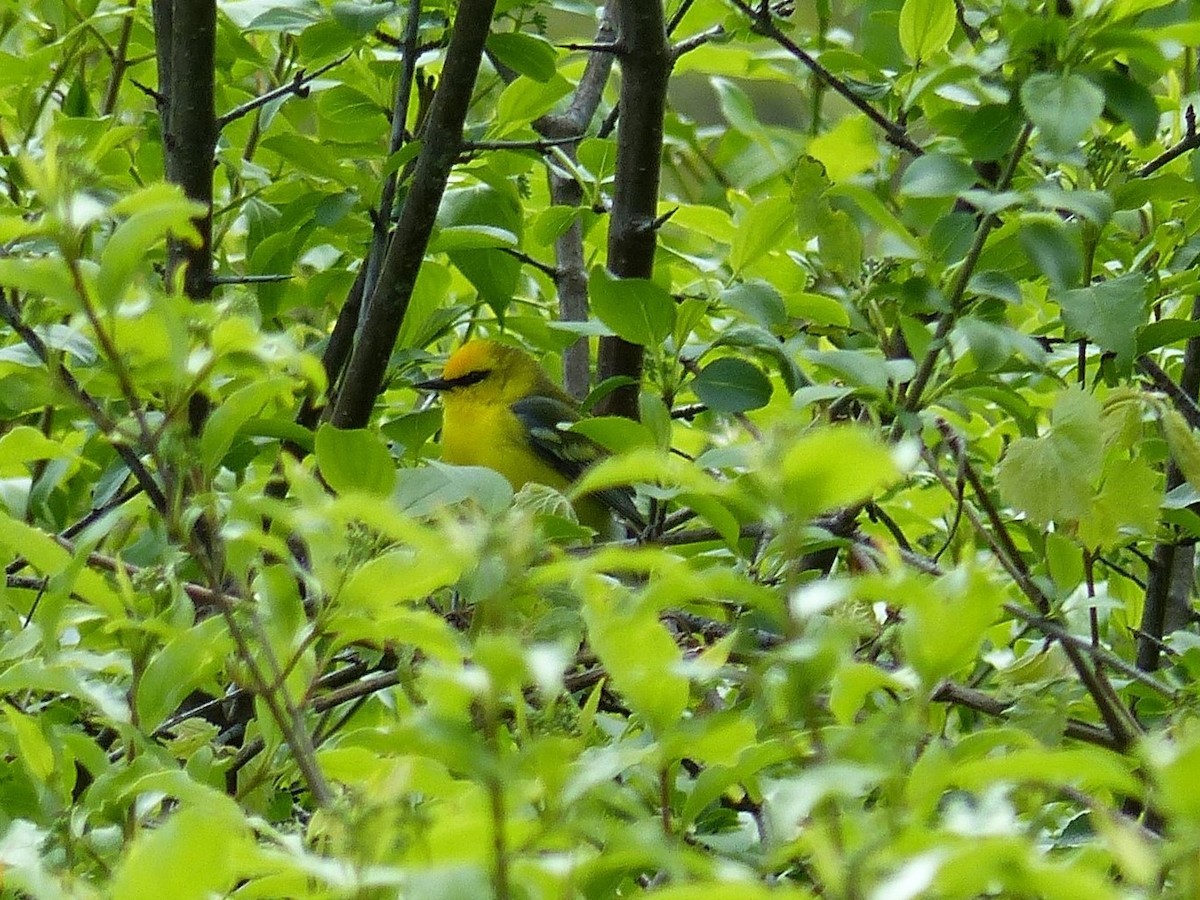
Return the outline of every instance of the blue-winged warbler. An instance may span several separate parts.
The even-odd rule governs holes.
[[[565,429],[581,417],[575,401],[554,384],[531,355],[515,347],[482,338],[466,342],[448,358],[441,377],[417,384],[418,388],[440,392],[443,401],[442,458],[451,464],[481,466],[500,472],[516,490],[531,482],[564,490],[607,451],[583,435]],[[628,489],[611,488],[580,498],[574,505],[581,522],[607,536],[612,530],[612,512],[639,528],[644,522]]]

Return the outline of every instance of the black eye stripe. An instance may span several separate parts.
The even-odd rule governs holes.
[[[485,379],[491,374],[491,370],[484,369],[469,372],[455,378],[445,380],[447,387],[451,389],[473,385],[479,383]]]

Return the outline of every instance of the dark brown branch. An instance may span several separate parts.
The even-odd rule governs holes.
[[[1153,564],[1149,568],[1144,598],[1143,612],[1138,633],[1137,665],[1142,671],[1156,671],[1159,665],[1163,637],[1186,623],[1189,609],[1191,586],[1194,575],[1195,547],[1191,545],[1184,546],[1171,539],[1162,539],[1155,544]],[[1138,367],[1149,376],[1157,388],[1168,394],[1173,404],[1195,429],[1200,419],[1196,399],[1200,389],[1200,337],[1193,336],[1186,342],[1182,367],[1178,383],[1173,380],[1148,356],[1138,358]],[[1185,479],[1178,465],[1172,459],[1167,465],[1166,488],[1168,492],[1184,484]],[[1200,320],[1200,298],[1194,298],[1191,311],[1191,321]],[[1195,132],[1195,110],[1189,106],[1189,133]]]
[[[573,51],[586,51],[594,53],[604,53],[614,55],[619,57],[626,53],[624,46],[618,42],[577,42],[575,43],[566,43],[557,45],[558,48]]]
[[[92,422],[102,434],[114,436],[119,434],[117,423],[101,408],[99,404],[79,383],[72,373],[51,353],[37,333],[22,320],[17,309],[0,296],[0,316],[45,365],[55,381],[62,385],[87,414]],[[166,496],[135,450],[118,438],[111,442],[114,450],[129,469],[134,478],[150,499],[156,510],[165,517],[169,512],[169,504]]]
[[[462,149],[463,153],[470,153],[493,150],[527,150],[545,152],[553,147],[574,144],[578,143],[585,135],[579,134],[553,138],[545,138],[521,141],[488,141],[464,142]]]
[[[1196,126],[1196,114],[1194,106],[1189,104],[1185,112],[1185,134],[1182,139],[1159,155],[1136,170],[1134,174],[1139,177],[1145,177],[1155,172],[1175,159],[1192,150],[1200,147],[1200,134]]]
[[[865,115],[881,129],[890,143],[914,156],[923,155],[924,151],[909,137],[905,128],[888,118],[859,96],[845,83],[822,65],[810,54],[798,45],[775,24],[766,5],[757,10],[742,0],[729,0],[732,4],[751,19],[753,30],[773,40],[798,59],[824,83]]]
[[[589,58],[568,109],[563,114],[542,116],[532,124],[538,133],[549,139],[582,135],[595,116],[614,63],[614,55],[594,52]],[[586,321],[589,315],[586,262],[584,257],[582,227],[577,218],[555,242],[556,272],[554,278],[559,300],[559,318],[563,321]],[[565,350],[563,355],[564,385],[569,393],[580,399],[587,395],[590,385],[590,359],[587,339],[580,338]],[[548,176],[552,204],[576,209],[583,203],[583,188],[573,177],[561,174],[551,165]],[[607,8],[601,17],[596,42],[611,42],[616,35],[610,14]],[[575,144],[568,144],[557,151],[573,163],[576,159]]]
[[[999,222],[999,214],[993,213],[984,217],[980,222],[966,256],[960,264],[954,280],[947,294],[948,311],[942,315],[928,349],[905,393],[902,406],[907,412],[914,412],[918,409],[925,389],[947,340],[961,310],[967,286],[991,231]],[[996,186],[997,192],[1006,190],[1013,178],[1032,132],[1032,125],[1026,123],[1011,153],[1008,163]]]
[[[670,55],[661,0],[626,1],[618,5],[619,41],[630,50],[620,61],[622,77],[619,102],[622,112],[618,138],[614,194],[608,245],[608,271],[621,278],[651,278],[658,237],[652,227],[657,214],[666,95],[670,71]],[[601,338],[598,369],[601,382],[610,378],[627,378],[631,380],[606,395],[597,412],[637,418],[639,389],[642,373],[644,349],[617,336]]]
[[[552,279],[558,275],[557,269],[552,266],[535,259],[527,254],[514,248],[506,247],[501,247],[501,251],[525,264],[537,269]]]
[[[1123,751],[1132,746],[1140,734],[1140,728],[1120,699],[1099,666],[1088,661],[1098,659],[1095,652],[1101,649],[1087,641],[1080,642],[1043,615],[1025,610],[1015,604],[1005,604],[1005,610],[1032,624],[1036,621],[1040,631],[1058,639],[1068,659],[1086,688],[1118,747]],[[987,541],[997,559],[1014,580],[1017,586],[1038,610],[1051,609],[1050,600],[1033,579],[1022,557],[1017,552],[989,495],[976,489],[977,496],[994,530],[989,531],[971,508],[966,507],[964,511],[979,535]],[[951,491],[950,483],[927,448],[922,448],[922,454],[934,475]],[[961,462],[973,487],[979,485],[978,477],[969,471],[969,461]]]
[[[496,0],[461,0],[444,65],[443,74],[434,99],[412,182],[397,224],[396,231],[382,265],[378,285],[368,298],[362,327],[331,419],[339,428],[356,428],[366,426],[383,381],[395,342],[408,307],[449,175],[461,151],[462,130],[492,19]]]
[[[943,681],[935,689],[930,699],[935,702],[948,703],[974,710],[996,718],[1003,718],[1013,704],[998,699],[984,692],[948,681]],[[1068,719],[1064,726],[1064,736],[1111,750],[1119,750],[1110,734],[1105,730],[1094,725],[1075,719]]]
[[[167,103],[163,112],[164,149],[167,180],[182,187],[187,197],[203,205],[206,212],[192,220],[201,240],[196,245],[172,237],[168,244],[167,280],[172,282],[179,267],[185,265],[184,292],[193,299],[205,299],[211,295],[212,243],[213,160],[218,132],[214,104],[214,81],[217,0],[175,0],[170,15],[170,40],[167,46],[158,46],[160,76],[164,69],[170,73],[169,83],[160,83],[159,90],[165,91]],[[167,2],[155,3],[156,15]],[[156,21],[156,39],[164,36]],[[169,62],[163,63],[164,53],[170,56]]]
[[[1191,428],[1200,430],[1200,408],[1194,394],[1189,394],[1178,384],[1149,356],[1144,355],[1137,358],[1136,365],[1149,378],[1155,389],[1166,395],[1174,407],[1183,417]]]
[[[110,54],[112,67],[100,109],[102,117],[110,115],[115,111],[121,83],[130,64],[128,52],[136,10],[137,0],[127,0],[127,10],[122,22],[117,44]]]
[[[254,274],[223,276],[212,276],[209,280],[212,286],[219,286],[245,284],[280,283],[292,280],[295,276],[291,274],[279,273],[275,274]]]
[[[309,85],[322,75],[350,59],[351,53],[347,53],[310,73],[301,68],[294,74],[291,81],[266,92],[230,110],[217,118],[217,130],[223,129],[228,125],[275,100],[289,95],[304,98],[309,95]]]

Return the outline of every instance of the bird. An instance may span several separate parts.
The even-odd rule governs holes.
[[[546,485],[562,492],[569,488],[590,466],[607,456],[609,452],[586,436],[566,429],[581,418],[577,402],[552,382],[540,364],[529,353],[517,347],[489,339],[471,339],[448,356],[440,377],[415,384],[418,389],[437,392],[442,397],[443,415],[441,434],[442,460],[456,465],[489,467],[506,478],[515,491],[530,483]],[[635,503],[630,487],[613,487],[582,496],[573,503],[579,520],[605,538],[615,533],[613,514],[640,530],[646,523]]]

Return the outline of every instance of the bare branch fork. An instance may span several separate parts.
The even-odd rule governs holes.
[[[1093,645],[1075,638],[1043,614],[1031,612],[1013,604],[1005,604],[1006,612],[1032,624],[1045,634],[1056,639],[1091,697],[1118,749],[1123,752],[1133,746],[1141,732],[1140,726],[1122,702],[1104,673],[1097,654],[1090,649]],[[970,507],[965,507],[965,512],[974,529],[989,545],[996,558],[1014,580],[1015,584],[1037,609],[1045,612],[1051,609],[1050,600],[1035,582],[1027,568],[1024,560],[1016,550],[994,503],[983,487],[963,449],[959,446],[954,452],[991,526],[990,531]],[[929,448],[922,448],[922,455],[929,469],[953,495],[953,488]]]
[[[348,60],[352,54],[348,52],[335,60],[309,73],[302,68],[296,72],[290,81],[250,100],[236,107],[217,118],[217,126],[218,130],[279,98],[292,95],[302,98],[308,96],[310,84],[317,78]]]
[[[729,0],[732,4],[751,19],[753,29],[764,36],[769,37],[798,59],[829,87],[866,115],[874,123],[883,130],[887,139],[896,146],[915,156],[923,156],[924,150],[913,141],[903,127],[885,116],[855,93],[848,85],[823,66],[810,54],[798,45],[773,22],[768,5],[764,2],[758,10],[742,0]]]
[[[72,373],[61,363],[56,362],[39,335],[23,321],[18,311],[7,300],[0,297],[0,317],[11,327],[47,368],[51,374],[83,408],[94,425],[104,433],[113,437],[112,446],[157,510],[164,517],[168,514],[170,505],[166,495],[134,449],[119,438],[117,424],[79,383]]]
[[[1135,174],[1139,177],[1148,176],[1190,150],[1200,148],[1200,133],[1197,129],[1195,106],[1189,104],[1185,112],[1185,134],[1182,139],[1159,155],[1136,170]]]

